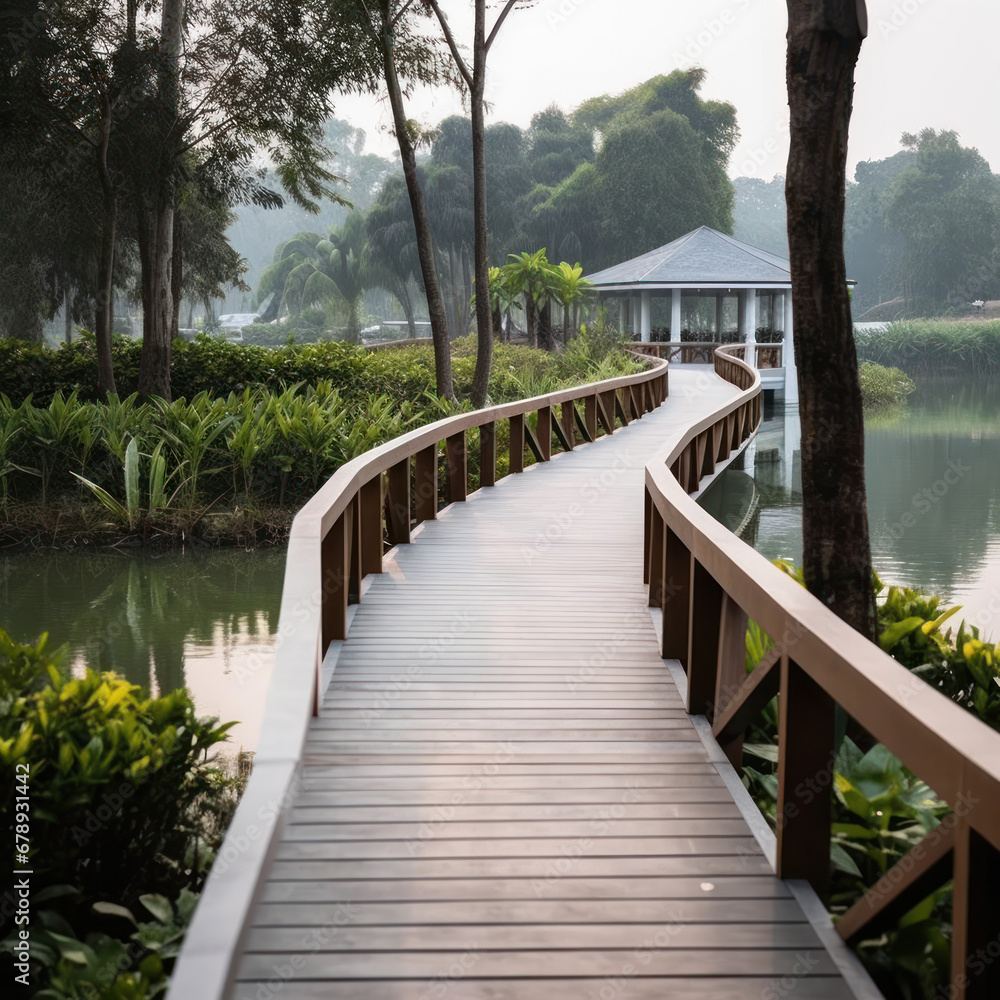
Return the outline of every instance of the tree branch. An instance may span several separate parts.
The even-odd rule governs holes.
[[[447,21],[436,0],[426,0],[427,4],[432,8],[441,26],[453,58],[460,73],[471,91],[473,87],[473,75],[461,55]]]
[[[486,51],[489,51],[504,22],[509,14],[517,4],[518,0],[509,0],[500,14],[490,34],[485,43]]]
[[[395,26],[404,15],[408,9],[413,4],[414,0],[406,0],[406,1],[396,15],[391,18],[390,27],[395,28]]]

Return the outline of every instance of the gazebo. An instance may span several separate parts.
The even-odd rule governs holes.
[[[621,324],[643,343],[657,340],[679,345],[683,341],[739,342],[747,344],[746,359],[761,368],[765,389],[783,389],[786,403],[798,402],[794,349],[790,264],[786,259],[704,226],[660,248],[588,276],[602,301],[618,299]],[[776,361],[778,366],[766,367],[766,363]]]

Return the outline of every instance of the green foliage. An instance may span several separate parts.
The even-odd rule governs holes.
[[[859,366],[859,375],[863,404],[868,409],[887,409],[902,406],[909,395],[916,388],[914,382],[898,368],[888,368],[872,362],[862,362]]]
[[[16,643],[0,629],[0,757],[8,785],[3,794],[5,823],[11,806],[16,765],[28,764],[32,783],[32,861],[37,885],[74,883],[88,896],[121,899],[142,885],[181,886],[198,877],[184,865],[200,830],[190,807],[211,785],[207,752],[224,740],[229,726],[197,718],[189,693],[183,689],[152,699],[114,673],[88,670],[80,677],[69,677],[46,650],[44,638],[34,647]]]
[[[886,327],[856,332],[856,343],[859,359],[892,366],[913,374],[956,372],[963,376],[1000,373],[1000,321],[953,321],[920,319],[890,323]]]
[[[878,610],[880,641],[883,648],[925,681],[1000,732],[1000,644],[995,645],[980,638],[978,628],[961,623],[956,632],[941,627],[961,610],[956,606],[943,610],[941,598],[924,596],[909,588],[886,587],[876,577],[876,587],[880,600]]]
[[[64,398],[58,390],[47,407],[35,407],[30,396],[19,407],[0,395],[0,484],[7,499],[19,502],[96,499],[116,526],[147,538],[155,531],[191,531],[218,502],[287,505],[303,503],[343,463],[417,425],[444,415],[432,395],[434,364],[432,347],[420,346],[397,351],[366,352],[344,343],[293,345],[271,350],[204,337],[176,348],[181,370],[200,366],[198,385],[205,386],[187,398],[139,404],[135,396],[99,403],[83,402],[77,389]],[[636,371],[635,361],[620,351],[624,339],[603,320],[556,354],[498,342],[489,396],[498,403]],[[476,340],[470,337],[453,343],[455,385],[463,395],[470,392],[475,366]],[[59,363],[78,352],[60,350],[40,355]]]

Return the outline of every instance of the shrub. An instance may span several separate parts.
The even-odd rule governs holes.
[[[26,763],[30,770],[31,808],[31,861],[35,874],[34,888],[67,883],[80,887],[85,896],[120,901],[150,886],[173,892],[199,878],[192,871],[200,829],[193,803],[212,788],[216,772],[207,759],[208,751],[224,740],[231,724],[219,726],[215,719],[198,719],[188,691],[181,689],[158,698],[149,697],[114,673],[87,670],[82,677],[68,677],[47,649],[44,636],[35,646],[16,643],[0,628],[0,757],[9,786],[4,791],[4,828],[9,830],[15,766]]]
[[[859,366],[859,376],[863,403],[866,408],[882,409],[900,406],[905,403],[907,398],[915,389],[915,384],[910,378],[897,368],[888,368],[872,362],[862,362]]]

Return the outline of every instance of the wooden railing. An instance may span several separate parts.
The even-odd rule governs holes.
[[[647,371],[443,419],[391,441],[343,465],[295,517],[290,537],[275,649],[273,676],[252,775],[201,898],[167,994],[171,1000],[223,1000],[281,820],[281,811],[294,795],[310,719],[322,700],[322,666],[331,644],[346,638],[351,605],[361,600],[364,576],[381,573],[385,545],[408,544],[414,526],[437,517],[439,501],[463,502],[469,493],[467,433],[479,430],[479,486],[489,487],[497,483],[497,423],[508,423],[508,473],[523,472],[527,448],[540,463],[552,458],[553,436],[567,452],[579,441],[590,441],[658,407],[668,395],[668,363],[651,361]],[[438,446],[444,442],[444,491],[438,484]],[[536,414],[534,429],[528,418]]]
[[[737,768],[741,765],[743,734],[765,705],[779,694],[777,872],[784,878],[807,879],[824,898],[829,888],[835,705],[839,705],[951,806],[953,814],[904,858],[837,922],[840,935],[849,942],[877,936],[949,879],[955,884],[951,979],[946,996],[963,1000],[996,1000],[1000,990],[1000,735],[909,671],[855,631],[789,577],[719,524],[687,494],[759,416],[760,375],[736,357],[737,345],[716,352],[716,370],[743,390],[740,397],[710,419],[678,435],[663,455],[646,466],[646,562],[651,605],[663,608],[662,656],[680,660],[687,674],[687,710],[708,717],[720,744]],[[745,636],[749,616],[776,641],[772,651],[748,676],[745,665]]]
[[[631,346],[635,351],[665,360],[683,363],[712,363],[716,352],[722,346],[717,342],[666,342],[648,343],[636,342]],[[783,344],[756,343],[754,354],[757,368],[763,370],[778,368],[782,367],[783,351]],[[745,360],[746,344],[725,345],[735,351],[735,357]]]

